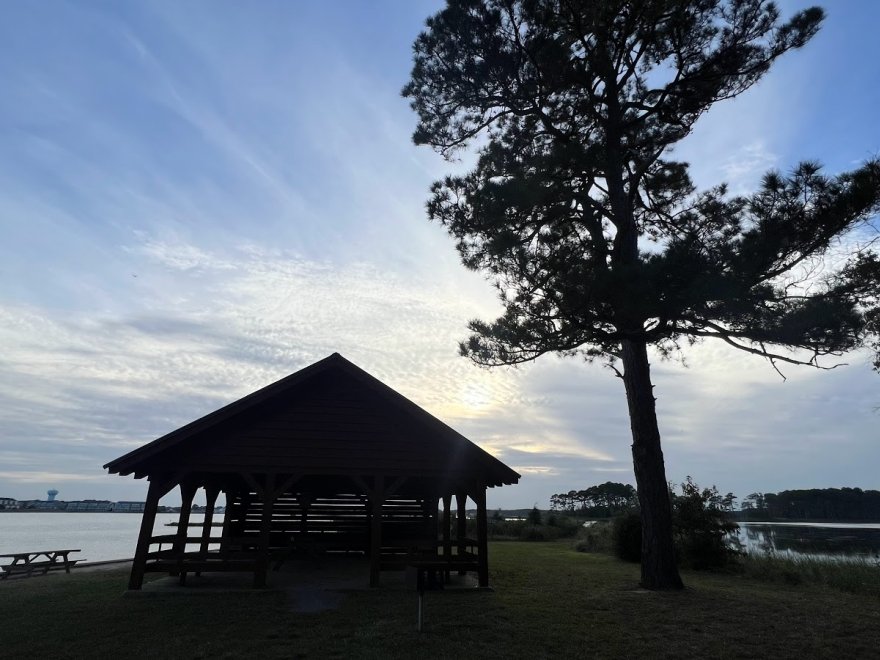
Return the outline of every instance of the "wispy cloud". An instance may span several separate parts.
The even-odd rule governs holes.
[[[724,176],[723,180],[729,184],[731,193],[735,195],[746,194],[754,192],[760,176],[777,166],[778,157],[769,151],[762,141],[757,141],[743,147],[721,161],[721,169]]]
[[[0,479],[5,479],[13,483],[30,484],[50,484],[70,482],[105,482],[106,478],[103,474],[89,475],[77,473],[54,472],[44,471],[0,471]]]
[[[524,475],[549,476],[558,476],[560,472],[556,468],[548,466],[513,466],[513,469],[519,473]]]

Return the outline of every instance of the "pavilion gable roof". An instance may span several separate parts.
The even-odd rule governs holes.
[[[166,456],[170,457],[208,434],[212,434],[235,424],[263,406],[278,402],[284,407],[286,400],[294,400],[315,380],[323,375],[350,381],[352,385],[370,393],[381,405],[384,413],[399,417],[407,428],[416,428],[419,432],[409,441],[413,443],[434,441],[448,447],[453,451],[465,450],[469,461],[478,464],[473,467],[486,473],[488,485],[514,484],[518,481],[519,475],[503,463],[477,446],[462,435],[414,403],[338,354],[334,353],[327,357],[163,436],[104,465],[112,474],[150,473],[146,466],[155,464]]]

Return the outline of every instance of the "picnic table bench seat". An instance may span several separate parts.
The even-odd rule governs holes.
[[[25,575],[29,577],[35,573],[44,575],[51,571],[64,570],[69,573],[71,568],[84,559],[70,559],[70,554],[80,552],[80,549],[62,549],[60,550],[47,550],[41,551],[0,554],[0,559],[12,559],[12,563],[0,566],[0,581],[15,575]]]

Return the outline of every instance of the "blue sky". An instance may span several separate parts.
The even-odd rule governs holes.
[[[429,183],[457,167],[410,142],[416,119],[398,92],[409,76],[412,41],[438,2],[378,1],[370,2],[6,3],[0,33],[0,228],[0,496],[35,499],[54,486],[63,498],[141,499],[146,483],[103,474],[102,463],[337,350],[522,472],[522,485],[490,493],[490,506],[547,506],[550,494],[608,480],[632,482],[626,410],[621,383],[602,367],[549,357],[519,369],[479,370],[456,355],[468,318],[491,318],[499,310],[486,280],[459,265],[452,241],[424,216]],[[784,384],[764,362],[708,343],[687,352],[688,366],[654,360],[659,411],[670,480],[688,476],[742,496],[756,490],[849,485],[878,489],[880,377],[870,371],[866,355],[847,356],[849,366],[828,372],[789,368]],[[837,172],[879,153],[880,4],[830,3],[827,25],[806,49],[784,58],[761,84],[742,98],[716,107],[678,151],[701,186],[727,181],[735,192],[749,192],[767,168],[789,169],[800,159],[818,159]],[[785,2],[785,13],[807,3]]]

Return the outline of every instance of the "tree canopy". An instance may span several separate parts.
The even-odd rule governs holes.
[[[597,517],[609,517],[637,506],[637,497],[636,490],[632,485],[615,482],[606,482],[598,485],[594,485],[582,490],[572,490],[566,493],[553,494],[550,499],[551,510],[557,510]]]
[[[415,41],[411,79],[403,91],[420,118],[413,139],[452,159],[460,149],[476,148],[477,163],[467,175],[445,177],[433,185],[427,213],[454,237],[464,265],[491,274],[505,310],[497,320],[472,320],[470,337],[461,344],[461,352],[483,366],[521,363],[550,352],[621,361],[632,427],[634,462],[643,522],[643,585],[680,586],[672,555],[671,518],[647,352],[649,344],[668,357],[685,344],[712,338],[771,360],[826,367],[820,358],[862,347],[877,348],[880,369],[880,259],[872,247],[877,232],[868,224],[880,208],[880,162],[873,160],[850,172],[827,176],[815,162],[803,162],[786,173],[768,172],[754,195],[730,196],[724,184],[697,192],[684,162],[674,160],[672,151],[713,104],[740,95],[762,78],[778,56],[805,45],[820,27],[824,11],[811,7],[783,21],[775,4],[761,0],[450,0]]]
[[[855,171],[827,177],[815,162],[801,163],[789,173],[768,172],[759,191],[749,197],[730,197],[724,185],[696,193],[685,164],[667,157],[671,147],[690,133],[695,122],[714,103],[740,94],[757,81],[781,53],[801,46],[817,31],[823,12],[813,7],[780,24],[777,8],[762,1],[522,2],[458,0],[432,19],[417,41],[412,80],[405,90],[421,120],[413,139],[449,155],[481,138],[475,170],[437,182],[427,209],[455,237],[465,265],[494,274],[506,313],[494,322],[474,321],[462,350],[480,364],[495,365],[526,361],[550,351],[616,356],[621,338],[636,336],[669,351],[682,339],[719,338],[738,348],[770,356],[772,347],[806,349],[810,357],[776,355],[781,360],[813,362],[825,354],[839,354],[870,342],[877,336],[880,265],[876,252],[861,248],[842,266],[801,288],[841,235],[859,227],[877,212],[880,165],[874,160]],[[630,232],[643,241],[625,241]]]

